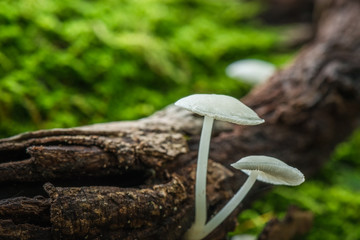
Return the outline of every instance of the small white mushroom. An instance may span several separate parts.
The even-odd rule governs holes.
[[[186,235],[184,239],[201,239],[196,236],[205,224],[207,218],[206,213],[206,179],[208,158],[211,133],[214,120],[215,119],[243,125],[256,125],[264,122],[255,112],[235,98],[226,95],[206,94],[195,94],[183,98],[177,101],[174,105],[181,107],[198,114],[204,116],[203,126],[200,139],[198,156],[196,177],[195,196],[195,219],[194,223]]]
[[[230,64],[226,69],[226,73],[229,77],[255,85],[265,81],[272,75],[273,75],[276,70],[275,66],[272,64],[261,60],[253,59],[243,59],[245,60],[240,60]]]
[[[264,156],[258,155],[260,156],[251,156],[245,157],[241,159],[235,163],[231,164],[231,166],[244,172],[250,176],[248,178],[244,184],[227,204],[221,209],[219,213],[210,220],[206,225],[202,233],[202,237],[206,236],[210,233],[230,215],[233,211],[240,203],[249,191],[255,182],[257,180],[272,184],[281,185],[287,185],[294,186],[299,185],[304,182],[305,179],[303,174],[296,168],[292,167],[281,161],[277,159],[272,157]]]
[[[257,236],[255,235],[242,234],[240,235],[236,235],[231,238],[231,240],[256,240],[257,238]]]
[[[195,94],[183,98],[177,101],[175,105],[186,109],[192,112],[196,113],[205,117],[209,117],[215,119],[243,125],[257,125],[265,122],[250,108],[237,99],[233,97],[225,95],[211,94]]]
[[[285,185],[296,186],[301,184],[305,180],[303,174],[296,168],[290,166],[278,159],[272,157],[259,155],[253,156],[248,156],[241,159],[235,163],[231,164],[231,166],[244,172],[249,175],[254,171],[258,172],[257,180],[276,185]]]

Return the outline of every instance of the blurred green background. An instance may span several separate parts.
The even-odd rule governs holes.
[[[251,89],[250,85],[228,78],[225,74],[226,66],[237,59],[258,58],[280,66],[290,61],[296,53],[296,49],[287,48],[285,43],[288,39],[287,31],[291,26],[271,26],[265,24],[257,17],[265,8],[255,1],[228,0],[224,1],[212,0],[116,0],[71,0],[20,0],[16,1],[2,0],[0,4],[0,138],[31,130],[61,127],[70,127],[94,123],[134,119],[145,117],[184,96],[193,93],[218,93],[241,97]],[[360,133],[358,132],[347,142],[340,145],[331,159],[319,176],[296,188],[278,188],[255,203],[252,209],[245,212],[238,218],[241,223],[234,233],[258,233],[263,226],[264,220],[250,226],[242,223],[275,215],[282,216],[289,204],[296,204],[315,213],[314,229],[305,239],[359,239],[360,186],[359,181]]]

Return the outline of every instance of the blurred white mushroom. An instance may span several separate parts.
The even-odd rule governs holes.
[[[233,78],[237,80],[246,82],[250,84],[255,85],[263,82],[273,75],[277,68],[272,64],[261,60],[253,59],[244,59],[246,60],[241,60],[231,63],[226,69],[226,73],[228,77]]]
[[[257,237],[253,235],[243,234],[241,235],[236,235],[231,238],[231,240],[256,240],[257,238]]]

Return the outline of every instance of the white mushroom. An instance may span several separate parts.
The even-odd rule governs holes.
[[[197,236],[205,224],[207,218],[206,213],[207,213],[206,206],[206,179],[209,148],[212,128],[214,119],[245,125],[256,125],[264,122],[255,112],[235,98],[226,95],[206,94],[195,94],[182,98],[174,104],[181,107],[198,114],[204,116],[204,119],[199,146],[196,177],[195,196],[195,219],[194,223],[187,233],[184,239],[201,239]]]
[[[305,179],[303,174],[296,168],[292,167],[281,161],[275,158],[266,156],[249,156],[241,159],[237,162],[232,164],[231,166],[244,172],[249,175],[248,179],[228,203],[206,224],[201,236],[202,238],[206,236],[210,233],[229,216],[232,211],[237,207],[249,191],[255,182],[257,180],[272,184],[281,185],[287,185],[294,186],[299,185],[304,182]]]
[[[231,166],[244,172],[249,175],[254,171],[258,172],[257,180],[276,185],[285,185],[296,186],[301,184],[304,180],[304,175],[296,168],[290,166],[278,159],[272,157],[259,155],[255,156],[248,156],[241,159],[235,163],[231,164]]]
[[[229,77],[249,83],[254,85],[263,82],[268,79],[272,75],[273,75],[276,70],[275,66],[272,64],[261,60],[253,59],[243,59],[245,60],[240,60],[233,63],[229,65],[226,69],[226,73]]]

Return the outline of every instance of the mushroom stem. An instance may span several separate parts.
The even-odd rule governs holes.
[[[195,219],[193,224],[189,230],[185,233],[184,238],[188,240],[193,239],[201,239],[200,235],[205,225],[207,219],[206,196],[206,180],[208,160],[210,141],[212,129],[214,118],[204,116],[203,125],[200,139],[198,156],[197,165],[196,177],[195,194]]]
[[[207,218],[206,197],[206,181],[208,160],[210,141],[213,123],[214,119],[208,116],[204,116],[203,124],[199,146],[198,158],[197,163],[196,181],[195,190],[195,218],[194,225],[199,226],[204,226]]]
[[[209,234],[227,218],[240,203],[247,194],[255,182],[257,178],[258,174],[258,171],[252,171],[245,183],[243,185],[228,203],[206,224],[203,231],[202,232],[201,238],[205,237]]]

